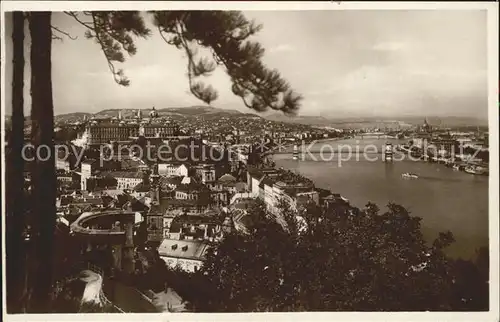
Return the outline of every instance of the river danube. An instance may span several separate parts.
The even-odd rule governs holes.
[[[299,161],[293,160],[291,154],[277,154],[273,156],[277,166],[293,170],[313,180],[318,187],[328,189],[345,197],[355,206],[362,207],[369,201],[377,204],[384,211],[388,202],[392,202],[402,205],[414,215],[422,218],[422,229],[426,239],[431,242],[440,231],[450,230],[454,234],[456,241],[448,250],[450,255],[467,258],[474,255],[476,248],[488,245],[488,176],[477,176],[454,170],[443,165],[405,159],[401,161],[382,162],[382,154],[373,153],[375,148],[368,149],[366,155],[353,153],[348,161],[348,153],[338,154],[339,150],[348,152],[346,146],[351,146],[353,151],[358,147],[362,153],[367,145],[376,146],[379,152],[388,140],[369,139],[359,140],[349,139],[316,143],[307,150],[312,154],[304,153]],[[401,174],[408,172],[418,174],[418,179],[403,179]],[[308,148],[309,144],[299,147],[299,151]],[[394,144],[402,144],[402,141],[390,140]],[[319,157],[322,150],[323,160]]]

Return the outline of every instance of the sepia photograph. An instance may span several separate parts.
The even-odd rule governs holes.
[[[3,1],[2,6],[2,220],[4,317],[8,320],[68,320],[80,317],[86,321],[131,318],[141,321],[145,319],[220,320],[206,313],[232,313],[219,319],[235,320],[240,312],[243,320],[282,319],[299,320],[338,319],[336,313],[349,320],[395,320],[499,321],[498,301],[498,2],[436,3],[432,4],[360,2],[199,2]]]

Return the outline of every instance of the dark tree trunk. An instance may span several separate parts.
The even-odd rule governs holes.
[[[31,48],[31,63],[32,129],[32,140],[36,149],[40,149],[40,153],[36,158],[36,163],[32,173],[33,187],[33,210],[34,228],[36,234],[34,254],[36,263],[35,274],[31,282],[33,287],[32,304],[33,312],[38,313],[48,312],[50,304],[50,296],[53,279],[53,243],[56,220],[56,181],[54,151],[54,115],[52,95],[51,64],[51,12],[31,12],[29,25],[32,43]]]
[[[9,144],[10,146],[9,157],[7,165],[7,216],[8,220],[7,253],[7,296],[8,302],[7,309],[8,313],[17,313],[21,311],[21,302],[24,267],[23,256],[25,252],[23,248],[24,212],[23,191],[24,179],[23,173],[24,165],[24,161],[21,154],[24,138],[24,99],[23,95],[24,83],[24,12],[13,12],[13,30],[12,34],[13,50],[12,107],[12,130]]]

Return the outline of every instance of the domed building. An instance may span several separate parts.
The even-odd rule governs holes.
[[[432,127],[428,124],[427,119],[427,117],[424,121],[424,123],[421,127],[421,132],[430,133],[432,131]]]
[[[155,108],[154,106],[152,109],[152,110],[149,115],[150,115],[150,118],[153,119],[158,117],[158,113]]]

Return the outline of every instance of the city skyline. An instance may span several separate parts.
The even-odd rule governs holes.
[[[348,10],[342,11],[246,11],[244,15],[263,25],[263,29],[252,39],[260,42],[266,50],[264,61],[269,67],[277,69],[304,98],[299,115],[320,115],[329,117],[418,115],[441,116],[454,115],[486,119],[488,114],[487,97],[487,80],[486,11],[455,11],[435,10],[421,11]],[[186,72],[186,61],[180,51],[164,43],[151,24],[151,17],[146,17],[147,24],[154,32],[148,40],[137,39],[137,54],[119,66],[131,80],[130,87],[121,87],[115,84],[100,48],[92,41],[84,38],[84,28],[63,13],[53,13],[54,25],[78,39],[53,40],[53,83],[55,114],[77,112],[98,112],[105,109],[163,108],[204,105],[189,93]],[[230,82],[223,69],[219,67],[207,81],[219,91],[219,99],[213,103],[214,107],[250,112],[230,90]],[[6,61],[11,60],[10,18],[6,16]],[[29,112],[29,81],[25,81],[25,111]],[[10,114],[10,87],[6,86],[6,113]],[[6,84],[11,84],[11,64],[6,64]],[[25,59],[29,60],[29,40],[27,38]],[[25,80],[29,80],[29,62],[27,61]]]

